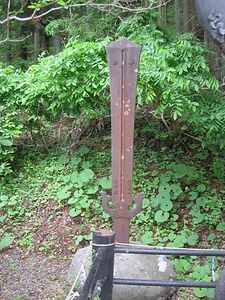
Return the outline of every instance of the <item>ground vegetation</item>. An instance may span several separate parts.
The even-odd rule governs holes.
[[[162,5],[157,1],[121,6],[121,3],[90,5],[68,1],[38,1],[34,3],[29,1],[8,1],[8,7],[2,2],[1,25],[5,26],[2,36],[2,45],[7,48],[7,61],[2,58],[0,78],[0,253],[2,264],[0,284],[3,299],[33,299],[41,295],[42,299],[65,299],[66,292],[65,271],[72,256],[78,248],[88,244],[95,229],[112,227],[112,220],[102,209],[99,191],[103,190],[110,194],[111,185],[110,114],[110,94],[108,69],[105,47],[115,40],[124,37],[142,46],[138,78],[135,124],[134,171],[133,189],[135,194],[141,191],[145,194],[142,211],[132,220],[130,232],[131,239],[148,245],[174,247],[223,248],[223,232],[225,228],[224,209],[224,176],[225,134],[224,125],[225,111],[223,83],[220,76],[215,75],[209,63],[215,55],[191,30],[200,26],[192,23],[183,29],[182,24],[194,10],[193,3],[187,14],[176,23],[172,22],[172,14],[180,10],[181,4],[187,6],[187,1],[169,1]],[[218,278],[223,262],[222,258],[204,259],[191,258],[172,259],[179,279],[210,281]],[[26,21],[34,21],[36,41],[35,56],[27,55],[31,46],[28,27],[23,41],[15,42],[13,35],[23,31],[22,25],[13,31],[13,27]],[[38,43],[42,29],[46,36],[60,35],[65,43],[60,51],[46,51]],[[206,299],[212,297],[214,290],[197,289],[179,291],[179,299]],[[57,291],[44,287],[39,274],[29,273],[29,258],[31,266],[49,266],[48,286],[52,282],[58,287]],[[11,286],[19,276],[13,277],[9,269],[19,270],[26,260],[26,274],[30,274],[29,286],[17,285],[17,289],[11,290]],[[37,23],[43,22],[44,15],[50,18],[43,30]],[[49,17],[58,12],[62,14],[53,20]],[[15,60],[11,59],[12,53],[18,46]],[[24,58],[18,57],[23,44]],[[56,264],[63,266],[57,273]],[[50,45],[46,37],[44,46]]]

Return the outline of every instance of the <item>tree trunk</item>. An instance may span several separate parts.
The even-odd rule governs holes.
[[[60,36],[59,34],[55,34],[54,37],[54,53],[56,54],[60,52],[61,50],[61,41]]]
[[[181,5],[180,0],[175,0],[175,28],[176,32],[180,33],[181,31]]]
[[[25,41],[27,40],[23,41],[20,43],[19,56],[22,60],[27,60],[28,56],[27,49],[27,41]],[[21,27],[20,34],[21,38],[24,38],[26,35],[26,28],[25,24],[22,24]]]
[[[7,64],[11,64],[10,63],[12,59],[11,52],[11,46],[9,41],[5,47],[5,58],[4,59]]]
[[[41,32],[42,26],[40,23],[35,23],[34,41],[34,50],[35,58],[37,58],[41,52],[42,36]]]
[[[159,5],[158,9],[159,17],[159,24],[162,25],[163,23],[163,13],[162,0],[159,0]]]
[[[168,19],[167,21],[168,9],[169,5],[166,5],[166,2],[164,5],[164,24],[166,27],[167,23]]]
[[[184,0],[183,8],[184,24],[184,32],[191,32],[191,28],[190,13],[190,0]]]
[[[196,9],[195,0],[192,0],[192,10],[191,25],[192,31],[194,34],[196,27],[196,18],[197,14]]]
[[[141,1],[141,5],[143,8],[147,8],[149,4],[148,0],[143,0]]]
[[[49,54],[50,46],[50,37],[46,35],[45,31],[44,33],[44,49],[47,53],[45,54],[48,55]]]

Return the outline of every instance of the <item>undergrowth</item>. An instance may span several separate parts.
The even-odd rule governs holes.
[[[143,209],[131,222],[130,231],[130,239],[149,245],[164,247],[219,249],[223,248],[223,233],[225,229],[225,219],[224,215],[225,193],[224,178],[222,172],[223,165],[218,164],[221,159],[218,155],[215,160],[210,152],[201,148],[198,142],[174,139],[174,143],[168,142],[168,137],[159,138],[154,145],[151,136],[146,140],[145,131],[140,130],[135,140],[133,181],[133,192],[134,196],[140,192],[144,192]],[[70,248],[74,253],[78,246],[90,241],[92,231],[100,228],[112,228],[112,219],[102,209],[100,191],[111,193],[111,161],[110,138],[107,131],[98,132],[94,129],[92,133],[67,149],[52,145],[46,152],[46,147],[40,148],[24,148],[20,149],[11,175],[1,179],[0,212],[0,251],[10,246],[27,247],[29,251],[34,250],[35,239],[35,232],[40,225],[40,221],[37,216],[43,208],[54,203],[54,214],[50,215],[48,222],[60,219],[65,210],[71,221],[80,223],[80,229],[75,233],[71,234],[71,239],[75,237],[75,246]],[[191,281],[212,281],[212,265],[215,276],[218,280],[222,258],[213,258],[199,259],[195,257],[176,257],[171,259],[179,279]],[[213,295],[213,289],[194,289],[194,297],[204,299]],[[50,240],[39,245],[38,251],[49,253],[56,237],[52,236]],[[28,221],[33,225],[28,228],[22,226]],[[88,229],[84,231],[81,224],[86,224]],[[181,290],[181,294],[186,292]]]

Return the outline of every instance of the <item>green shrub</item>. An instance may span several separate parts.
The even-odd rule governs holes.
[[[145,106],[146,112],[161,120],[165,126],[165,130],[174,135],[190,134],[191,133],[203,141],[203,146],[208,146],[215,145],[217,150],[224,147],[225,129],[225,101],[223,101],[223,95],[219,90],[219,82],[211,75],[207,63],[207,59],[212,54],[191,34],[177,35],[171,32],[167,32],[158,26],[150,15],[147,22],[145,13],[130,18],[118,28],[118,36],[126,36],[135,43],[142,45],[140,64],[137,102],[141,106]]]

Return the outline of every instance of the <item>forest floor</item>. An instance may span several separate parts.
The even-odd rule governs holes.
[[[105,179],[104,184],[107,184],[111,168],[110,141],[106,135],[103,140],[86,143],[91,153],[83,151],[88,149],[80,144],[68,156],[64,154],[64,149],[53,148],[49,153],[39,153],[39,149],[29,150],[24,149],[19,154],[17,164],[12,177],[1,184],[0,211],[0,243],[8,233],[15,238],[12,243],[0,249],[0,300],[65,300],[70,292],[70,288],[67,283],[67,277],[72,259],[78,248],[83,247],[89,244],[93,230],[113,227],[110,218],[105,217],[102,211],[102,200],[99,194],[100,188],[108,190],[98,183],[101,179]],[[135,150],[137,154],[134,158],[134,167],[133,186],[135,194],[144,191],[146,200],[141,215],[132,222],[130,230],[131,240],[141,242],[148,245],[166,246],[172,243],[177,247],[183,247],[215,249],[221,249],[224,244],[224,236],[225,220],[224,216],[225,198],[225,179],[218,180],[212,170],[212,161],[207,151],[199,148],[199,152],[194,148],[187,151],[186,147],[161,148],[149,151],[151,145],[145,143],[145,139],[139,141]],[[212,280],[211,270],[212,266],[211,260],[207,261],[193,259],[187,260],[182,259],[184,269],[180,268],[179,279],[184,279],[190,281],[205,281],[200,275],[207,275],[207,282]],[[161,191],[166,191],[165,187],[170,188],[167,197],[171,196],[173,203],[168,221],[164,222],[155,218],[159,207],[152,202]],[[211,299],[203,295],[195,296],[192,289],[179,289],[172,300],[182,300]],[[77,174],[82,175],[84,170],[88,170],[93,168],[94,178],[98,184],[96,192],[90,192],[89,188],[95,185],[82,177],[83,182],[77,182]],[[81,200],[87,196],[88,201],[77,202],[74,185],[80,183],[79,190],[83,192]],[[218,275],[224,265],[224,260],[219,260],[216,266]],[[224,176],[224,169],[222,165],[217,166],[217,173]],[[81,209],[77,215],[71,216],[71,212],[77,206]],[[179,260],[175,266],[179,270]],[[192,268],[196,269],[194,278]]]
[[[11,245],[0,252],[0,300],[63,300],[67,299],[71,288],[67,282],[67,277],[72,259],[77,249],[88,244],[84,242],[77,247],[75,245],[74,235],[69,234],[72,232],[78,234],[80,225],[82,224],[82,219],[78,217],[74,223],[74,219],[70,218],[68,212],[68,208],[64,208],[63,214],[51,222],[49,218],[54,211],[55,204],[51,203],[44,207],[39,207],[39,219],[36,214],[35,219],[26,220],[22,225],[18,227],[21,232],[31,227],[33,223],[39,223],[39,226],[33,231],[34,241],[31,251],[29,248],[28,241],[26,246],[20,246],[16,240]],[[51,240],[53,231],[55,236],[54,242],[49,250],[45,248],[42,253],[39,250],[44,241]],[[179,295],[179,290],[171,300],[177,300],[182,299]],[[86,226],[87,234],[90,229],[88,224]]]
[[[67,299],[71,288],[67,282],[67,277],[72,259],[77,249],[88,244],[84,241],[76,248],[74,237],[70,235],[70,232],[79,232],[79,228],[82,223],[82,219],[78,217],[74,223],[74,219],[70,218],[66,207],[60,218],[50,222],[49,218],[54,210],[54,204],[52,203],[41,210],[41,214],[39,220],[40,224],[34,233],[34,246],[31,251],[27,245],[21,248],[16,241],[11,245],[0,252],[0,300],[63,300]],[[51,249],[46,249],[42,252],[39,251],[40,245],[43,245],[42,241],[49,241],[54,231],[55,238],[55,242],[51,245]],[[37,216],[34,220],[26,220],[20,228],[22,233],[25,228],[29,228],[35,220],[37,223]],[[178,289],[170,300],[182,300]],[[186,295],[189,294],[190,299],[195,299],[190,289],[190,292],[186,291]],[[87,234],[91,228],[86,226]],[[65,229],[70,227],[70,231]]]
[[[70,260],[54,259],[48,259],[45,255],[38,253],[29,253],[24,249],[16,247],[4,251],[0,257],[0,262],[1,268],[0,275],[4,278],[0,289],[0,300],[26,300],[30,299],[51,300],[49,299],[55,300],[66,299],[68,292],[66,288],[66,278],[70,263]]]
[[[81,220],[79,217],[75,223],[68,215],[68,209],[65,209],[61,217],[50,222],[49,217],[54,210],[54,204],[53,203],[40,210],[39,225],[34,232],[34,243],[31,251],[27,245],[21,248],[16,241],[11,245],[0,252],[0,300],[61,300],[66,299],[70,289],[67,283],[67,276],[72,258],[77,248],[74,247],[75,243],[74,239],[70,234],[71,231],[78,232]],[[51,245],[51,249],[43,249],[43,252],[40,252],[40,245],[45,245],[44,241],[50,240],[53,232],[55,236],[54,241]],[[25,222],[18,229],[22,232],[31,227],[34,220],[30,219]],[[70,231],[65,229],[70,227]],[[37,216],[34,221],[37,222]]]

